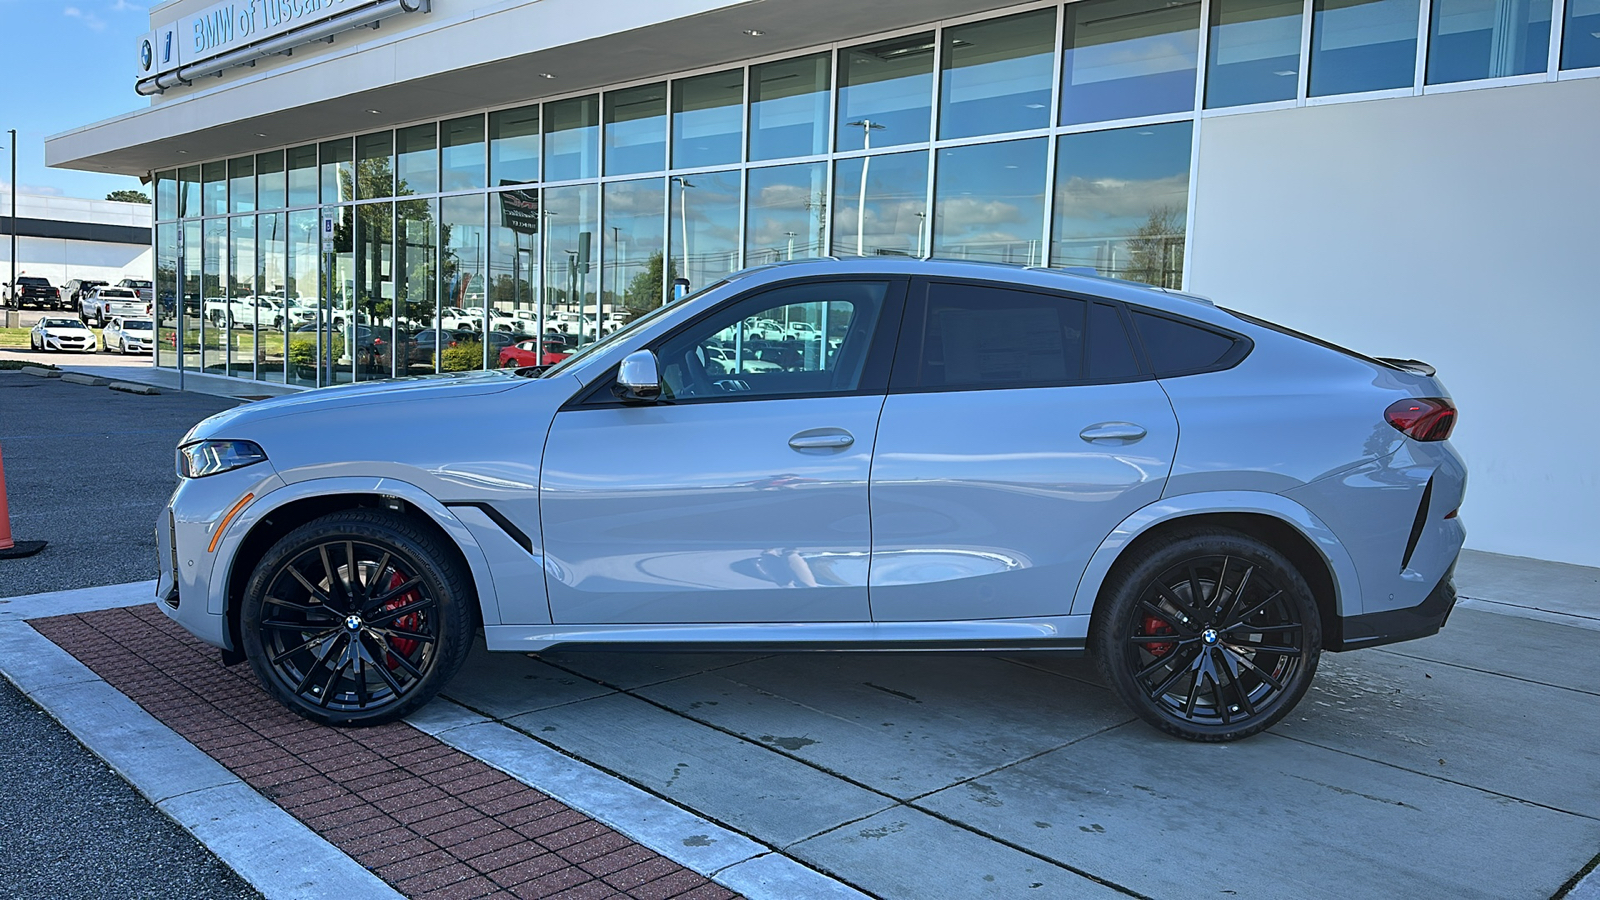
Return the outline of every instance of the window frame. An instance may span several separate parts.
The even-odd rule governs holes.
[[[611,366],[577,392],[561,407],[561,411],[584,409],[648,408],[715,403],[775,401],[858,396],[885,396],[888,390],[905,309],[910,277],[902,275],[842,274],[820,278],[790,279],[759,286],[743,292],[693,316],[662,335],[628,352],[644,350],[659,354],[661,347],[715,317],[746,304],[757,304],[766,295],[796,287],[835,283],[883,283],[887,286],[875,331],[867,348],[867,356],[857,388],[847,391],[830,390],[747,396],[735,394],[721,396],[662,399],[646,403],[621,401],[611,393],[621,363]]]
[[[1131,303],[1124,311],[1126,323],[1130,326],[1136,352],[1150,372],[1155,373],[1156,367],[1145,343],[1143,334],[1138,328],[1134,313],[1145,314],[1209,332],[1233,340],[1233,346],[1214,362],[1206,366],[1175,370],[1169,373],[1151,375],[1158,380],[1229,370],[1235,367],[1251,354],[1254,348],[1254,341],[1245,334],[1164,310]]]
[[[889,394],[941,393],[1073,387],[1147,381],[1156,379],[1124,303],[1114,299],[1091,294],[1002,281],[973,278],[928,276],[914,278],[905,305],[889,388]],[[927,318],[929,288],[935,284],[943,284],[1005,290],[1037,295],[1056,300],[1074,300],[1085,304],[1084,361],[1089,361],[1088,345],[1093,336],[1092,305],[1098,303],[1109,306],[1116,312],[1132,351],[1138,371],[1135,375],[1097,378],[1082,375],[1072,378],[1011,384],[981,385],[921,385],[921,343],[924,332],[913,329],[924,328]]]

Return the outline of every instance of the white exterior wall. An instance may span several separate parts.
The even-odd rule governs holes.
[[[1202,118],[1188,287],[1226,304],[1374,355],[1410,357],[1434,363],[1461,411],[1453,440],[1471,471],[1464,515],[1472,548],[1600,567],[1600,399],[1600,284],[1595,277],[1600,239],[1600,78]]]
[[[17,274],[45,278],[57,287],[76,277],[114,282],[123,278],[153,279],[153,253],[151,245],[43,238],[18,235]],[[21,219],[36,219],[151,228],[152,208],[147,204],[19,193],[17,197],[17,216]],[[10,234],[0,234],[0,282],[10,279]],[[9,192],[0,191],[0,215],[9,216],[11,209]]]

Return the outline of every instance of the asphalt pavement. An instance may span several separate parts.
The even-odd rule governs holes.
[[[174,446],[190,425],[237,402],[198,394],[132,395],[10,372],[0,372],[0,438],[14,538],[50,542],[34,557],[0,561],[0,598],[151,578],[154,570],[153,529],[159,509],[176,484]],[[259,894],[83,747],[52,718],[0,678],[0,740],[6,763],[0,766],[0,898],[252,898]]]

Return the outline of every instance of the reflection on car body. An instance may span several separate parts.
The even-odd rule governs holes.
[[[1373,359],[1186,296],[1096,277],[973,263],[866,258],[755,267],[640,318],[526,379],[495,371],[336,387],[237,407],[198,424],[180,445],[181,484],[158,523],[162,610],[234,658],[247,658],[271,693],[302,716],[339,725],[389,721],[420,707],[457,671],[480,625],[489,650],[530,652],[565,644],[1047,650],[1093,654],[1110,688],[1149,725],[1190,740],[1230,740],[1261,732],[1297,706],[1323,654],[1406,640],[1437,632],[1452,609],[1466,468],[1448,441],[1457,410],[1434,371],[1417,362]],[[388,425],[398,419],[426,425],[396,442]],[[550,339],[530,337],[521,353],[550,353]]]

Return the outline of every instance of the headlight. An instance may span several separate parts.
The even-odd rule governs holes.
[[[233,470],[266,460],[266,454],[257,444],[247,441],[207,440],[178,447],[178,471],[181,477],[198,478]]]

